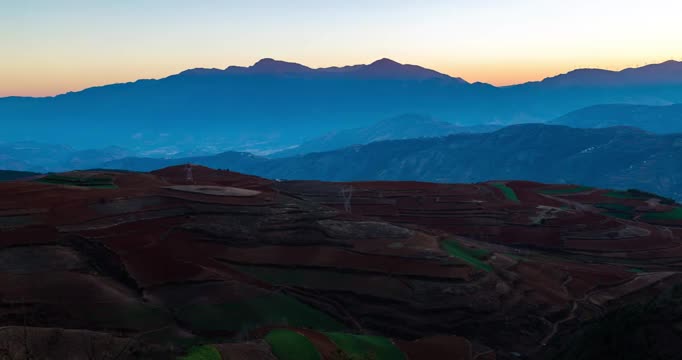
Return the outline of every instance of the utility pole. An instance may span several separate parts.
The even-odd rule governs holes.
[[[353,186],[349,186],[345,187],[342,187],[341,192],[341,194],[344,200],[344,206],[345,210],[347,213],[351,213],[351,202],[353,190]]]
[[[185,171],[186,179],[188,182],[193,184],[194,183],[192,171],[192,166],[191,164],[187,164],[185,168]]]

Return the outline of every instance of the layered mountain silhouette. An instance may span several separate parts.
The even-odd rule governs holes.
[[[275,60],[270,58],[260,60],[251,67],[230,66],[223,71],[228,74],[269,75],[280,75],[313,74],[317,76],[340,76],[352,78],[377,79],[383,78],[390,79],[416,80],[439,79],[451,79],[463,83],[467,83],[463,79],[451,77],[441,73],[415,65],[401,64],[390,59],[384,58],[367,65],[356,65],[350,66],[321,68],[315,69],[296,63]],[[222,71],[216,69],[206,72],[206,69],[195,69],[187,71],[190,72],[220,73]]]
[[[182,158],[214,155],[220,153],[222,149],[230,147],[230,143],[204,143],[194,148],[186,148],[183,152],[184,144],[176,138],[163,137],[149,140],[145,143],[148,150],[129,149],[113,146],[96,149],[76,150],[66,145],[26,142],[0,143],[0,169],[13,170],[27,170],[43,172],[50,172],[94,168],[107,161],[136,156],[156,158]],[[384,140],[443,136],[455,133],[482,132],[496,130],[501,126],[493,125],[471,126],[458,126],[447,122],[435,120],[429,116],[414,114],[405,114],[380,121],[368,127],[337,131],[309,140],[298,146],[274,153],[267,153],[268,157],[284,157],[315,152],[334,150],[352,145]],[[248,152],[262,144],[245,142],[234,151]],[[238,143],[238,139],[232,141],[232,144]]]
[[[636,127],[652,132],[664,134],[665,133],[682,133],[682,104],[676,104],[664,106],[630,105],[631,104],[608,104],[604,105],[597,105],[578,110],[567,114],[552,121],[551,124],[556,124],[582,128],[599,128],[622,125]]]
[[[580,129],[554,125],[528,124],[511,126],[491,133],[451,135],[447,137],[383,141],[336,150],[280,159],[268,159],[240,153],[227,153],[215,156],[165,160],[161,159],[131,158],[109,162],[103,166],[107,168],[147,171],[167,166],[191,163],[250,173],[269,178],[290,179],[314,179],[331,181],[386,180],[407,180],[441,182],[475,182],[495,179],[502,180],[510,179],[586,185],[618,189],[637,188],[682,200],[682,134],[655,135],[636,128],[616,127],[597,129]]]
[[[100,138],[124,148],[144,148],[144,141],[135,135],[143,133],[146,137],[168,135],[176,144],[183,140],[189,149],[213,136],[248,139],[233,145],[229,149],[244,148],[245,143],[259,143],[259,151],[282,149],[332,131],[371,126],[376,120],[406,113],[424,113],[443,120],[465,125],[476,125],[494,123],[506,124],[549,121],[568,112],[592,105],[611,103],[662,105],[682,102],[682,63],[674,61],[616,72],[600,70],[578,70],[539,82],[503,87],[479,83],[472,83],[427,69],[383,59],[367,65],[314,69],[298,64],[268,59],[264,59],[249,67],[230,67],[226,69],[194,69],[161,79],[97,87],[49,98],[0,98],[0,107],[4,141],[30,140],[63,143],[80,148],[97,148],[102,146]]]
[[[389,118],[378,122],[368,127],[337,131],[331,132],[303,143],[299,146],[272,154],[268,157],[281,157],[333,150],[353,145],[366,144],[377,141],[444,136],[457,133],[475,133],[488,132],[499,129],[501,126],[491,125],[469,126],[458,126],[447,122],[436,120],[428,116],[416,114],[405,114],[400,116]]]

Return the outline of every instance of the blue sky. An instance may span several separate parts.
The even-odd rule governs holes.
[[[405,0],[328,1],[318,0],[261,1],[97,0],[0,0],[0,95],[50,95],[102,84],[165,76],[193,67],[226,67],[230,65],[249,65],[261,58],[268,57],[299,62],[314,67],[366,63],[385,56],[404,63],[417,64],[472,81],[482,81],[503,85],[539,79],[579,67],[596,67],[617,69],[682,58],[682,27],[678,23],[682,5],[671,0],[633,1],[597,0],[590,1],[520,0],[516,1],[484,0],[477,1]]]

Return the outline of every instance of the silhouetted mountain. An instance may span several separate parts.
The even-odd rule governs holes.
[[[144,163],[148,160],[136,159],[132,164],[123,159],[110,163],[103,167],[145,171],[164,166],[192,163],[250,173],[270,178],[291,179],[314,179],[330,181],[371,180],[410,180],[444,182],[476,182],[495,179],[509,179],[578,184],[619,189],[637,188],[682,200],[682,135],[655,135],[635,128],[617,127],[598,129],[578,129],[562,126],[527,124],[507,127],[492,133],[451,135],[446,137],[375,142],[367,145],[350,147],[339,150],[280,159],[267,160],[244,155],[231,157],[229,161],[223,161],[216,157],[166,160],[162,162]]]
[[[669,133],[682,133],[682,104],[677,104],[665,106],[632,105],[626,104],[608,104],[606,105],[597,105],[581,109],[567,114],[552,121],[552,124],[564,125],[573,127],[586,128],[600,128],[620,125],[637,127],[649,131],[662,134]]]
[[[444,136],[457,133],[471,133],[488,132],[496,130],[501,126],[491,125],[469,126],[458,126],[447,122],[435,120],[428,116],[413,114],[406,114],[401,116],[389,118],[376,123],[368,127],[331,132],[320,137],[307,141],[296,147],[272,154],[270,157],[284,157],[315,152],[334,150],[353,145],[370,143],[375,141]]]
[[[462,83],[467,83],[463,80],[458,78],[453,78],[447,75],[415,65],[401,64],[389,59],[384,58],[367,65],[354,65],[350,66],[313,69],[300,64],[276,60],[268,58],[259,61],[252,66],[248,67],[232,66],[228,67],[225,72],[231,74],[246,74],[275,75],[314,74],[317,76],[342,76],[351,78],[380,79],[426,80],[431,79],[454,79]],[[206,72],[207,69],[195,69],[200,71],[204,70],[207,74],[213,71]]]
[[[208,138],[238,139],[228,146],[221,146],[221,150],[246,149],[245,144],[261,144],[256,148],[248,148],[264,153],[294,145],[334,130],[369,126],[379,119],[406,113],[424,113],[443,120],[456,120],[463,125],[499,123],[545,122],[577,109],[596,104],[615,103],[658,105],[682,102],[682,66],[676,61],[616,72],[593,70],[579,70],[538,82],[500,88],[480,83],[471,83],[416,66],[404,65],[385,59],[366,65],[337,68],[312,69],[299,64],[265,59],[250,67],[231,67],[227,69],[193,69],[159,80],[140,80],[136,82],[97,87],[49,98],[0,98],[0,117],[3,121],[3,141],[29,139],[46,142],[59,138],[59,142],[82,148],[101,147],[101,139],[106,138],[107,143],[143,151],[161,146],[148,144],[150,138],[172,139],[161,145],[184,144],[176,152],[187,151],[207,142]]]
[[[408,79],[426,80],[431,79],[453,79],[452,77],[429,69],[414,65],[404,65],[389,59],[384,58],[365,66],[351,67],[345,73],[359,77],[367,78]],[[459,78],[454,79],[461,83],[467,82]]]
[[[659,64],[654,64],[636,68],[629,68],[619,71],[614,71],[599,69],[577,69],[564,74],[544,79],[540,82],[545,85],[558,86],[601,86],[605,87],[620,86],[645,85],[678,84],[682,81],[682,62],[672,60]]]
[[[314,70],[308,67],[295,63],[273,60],[275,59],[267,58],[259,61],[250,67],[229,66],[225,71],[229,73],[240,74],[292,74],[313,72]]]

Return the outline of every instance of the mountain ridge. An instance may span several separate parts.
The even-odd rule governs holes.
[[[142,78],[132,81],[113,83],[88,87],[80,90],[76,90],[50,96],[10,96],[0,97],[0,99],[19,99],[52,98],[67,94],[81,92],[89,89],[119,85],[132,84],[142,81],[157,81],[180,75],[194,74],[198,75],[232,73],[230,74],[238,74],[253,68],[261,70],[268,68],[270,64],[285,64],[297,69],[301,72],[313,72],[317,71],[329,73],[338,72],[344,72],[383,63],[391,63],[407,67],[417,68],[444,77],[461,80],[469,85],[481,84],[498,88],[504,88],[543,83],[556,81],[564,78],[591,72],[614,75],[621,74],[629,74],[635,72],[646,72],[663,68],[679,71],[682,67],[682,61],[671,59],[659,63],[649,64],[638,67],[629,67],[619,70],[611,70],[599,68],[576,68],[567,72],[546,77],[541,80],[533,81],[531,80],[509,85],[498,86],[480,81],[468,82],[459,77],[439,72],[435,70],[416,65],[402,64],[389,58],[382,58],[368,64],[349,65],[313,68],[299,63],[273,59],[274,58],[262,58],[250,66],[230,65],[224,69],[216,68],[206,68],[200,67],[183,70],[177,73],[158,78]],[[677,82],[680,78],[668,79]],[[282,68],[275,68],[280,72]]]
[[[578,129],[560,125],[522,124],[507,127],[491,133],[473,134],[458,134],[435,138],[381,141],[330,151],[277,159],[256,159],[230,154],[231,158],[245,160],[228,163],[217,161],[210,157],[163,160],[140,159],[110,162],[101,166],[107,168],[147,171],[161,167],[192,163],[230,169],[269,178],[338,181],[389,180],[394,181],[423,181],[453,183],[469,183],[482,181],[511,179],[544,182],[580,184],[605,188],[622,189],[635,188],[682,200],[682,153],[678,150],[682,144],[682,134],[656,135],[633,127],[615,127],[599,129]]]
[[[582,128],[599,128],[618,125],[625,125],[637,127],[647,131],[661,134],[670,133],[682,133],[682,104],[676,104],[656,106],[646,105],[620,104],[601,104],[584,108],[571,112],[549,122],[551,124],[563,125]]]
[[[418,114],[404,114],[399,116],[387,118],[377,122],[367,127],[333,131],[307,141],[295,147],[270,154],[269,157],[283,157],[299,155],[315,152],[329,151],[353,145],[362,145],[377,141],[430,137],[436,137],[445,136],[456,133],[477,133],[497,130],[500,126],[491,125],[473,126],[459,126],[448,122],[437,120],[432,117]]]
[[[463,79],[438,72],[434,70],[411,64],[402,64],[388,58],[383,58],[367,64],[312,68],[302,64],[268,58],[264,58],[249,66],[228,66],[225,70],[200,68],[186,70],[176,75],[261,75],[304,75],[327,76],[352,76],[369,79],[376,78],[389,78],[419,80],[438,79],[454,80],[461,83],[467,83]]]
[[[528,83],[544,83],[562,86],[569,85],[593,85],[599,83],[605,83],[611,85],[640,84],[647,84],[659,82],[674,83],[682,81],[682,62],[674,60],[668,60],[661,63],[650,64],[639,67],[630,67],[620,70],[611,70],[596,68],[578,68],[565,73],[545,78],[541,81]],[[676,72],[677,76],[673,77],[660,75],[659,70],[664,70]],[[622,79],[618,79],[619,75]]]

